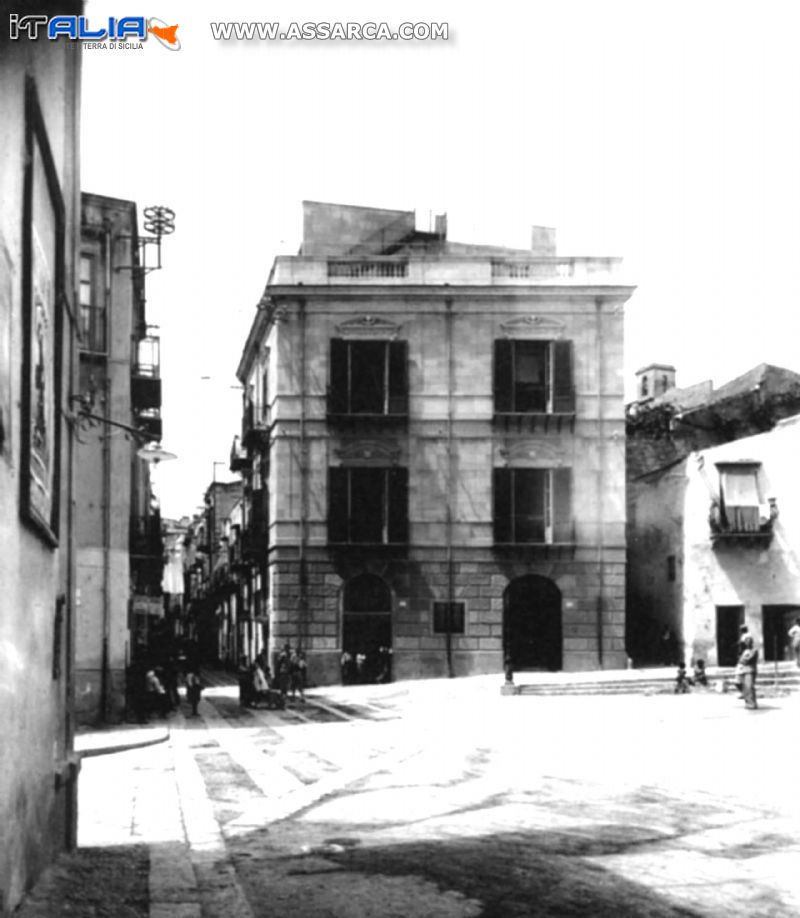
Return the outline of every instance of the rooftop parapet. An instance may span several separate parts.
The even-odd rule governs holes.
[[[275,259],[268,286],[342,286],[347,285],[400,286],[440,285],[465,286],[546,286],[623,285],[621,257],[536,257],[524,254],[511,256],[456,256],[447,254],[436,256],[280,256]]]

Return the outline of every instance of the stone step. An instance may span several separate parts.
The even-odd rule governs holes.
[[[540,678],[533,682],[525,682],[525,673],[519,674],[511,691],[503,690],[509,694],[532,695],[603,695],[626,694],[662,694],[674,692],[675,671],[665,670],[663,675],[646,674],[639,677],[632,675],[616,679],[600,673],[596,678],[582,674],[574,679],[562,679],[550,681]],[[800,669],[781,666],[776,673],[771,664],[767,664],[759,671],[758,684],[762,689],[776,688],[780,691],[800,691]],[[693,689],[702,691],[711,690],[723,691],[732,690],[735,679],[735,670],[731,668],[718,668],[708,673],[710,685],[708,689]]]

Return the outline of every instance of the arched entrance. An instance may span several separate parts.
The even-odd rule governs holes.
[[[562,627],[561,594],[555,583],[549,579],[538,575],[527,575],[511,580],[504,593],[503,643],[505,656],[510,656],[514,670],[534,669],[555,671],[562,669]]]
[[[342,682],[364,682],[389,681],[391,677],[392,624],[391,619],[391,593],[386,583],[376,575],[361,574],[348,581],[344,586],[342,634],[343,659],[350,658],[347,664],[343,663]]]

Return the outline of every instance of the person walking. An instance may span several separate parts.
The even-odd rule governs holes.
[[[758,653],[753,637],[748,633],[742,639],[742,649],[738,664],[742,689],[742,694],[746,707],[752,710],[758,707],[756,695],[756,685]]]
[[[186,692],[187,700],[191,707],[191,716],[198,716],[198,706],[202,692],[202,683],[198,670],[193,668],[186,674]]]
[[[290,658],[290,686],[291,696],[294,700],[298,692],[302,701],[306,701],[304,693],[306,678],[306,660],[304,651],[297,648]]]

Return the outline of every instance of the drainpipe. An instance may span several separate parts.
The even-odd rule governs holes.
[[[107,427],[103,434],[102,467],[103,518],[102,522],[103,558],[101,680],[101,694],[100,717],[103,722],[108,721],[111,689],[109,649],[110,639],[110,607],[111,591],[110,587],[111,483],[111,429]],[[104,264],[105,270],[104,295],[105,339],[106,351],[104,388],[105,410],[106,416],[112,416],[111,393],[112,351],[111,268],[112,247],[110,226],[106,224],[104,235]]]
[[[605,582],[604,561],[604,497],[605,475],[604,469],[605,455],[603,405],[604,380],[603,365],[603,349],[602,298],[598,297],[595,302],[596,310],[596,355],[597,377],[597,427],[598,461],[597,486],[597,555],[599,586],[596,601],[596,627],[598,664],[600,669],[604,669],[604,622],[603,624]]]
[[[446,331],[448,358],[447,442],[446,455],[446,558],[448,585],[448,611],[446,631],[446,656],[448,677],[453,678],[455,676],[452,655],[452,636],[451,632],[454,595],[453,527],[454,519],[453,504],[454,500],[453,443],[453,428],[454,422],[453,401],[455,369],[454,362],[454,344],[453,339],[454,325],[452,308],[453,300],[448,297],[445,301]]]
[[[300,466],[300,533],[298,562],[299,560],[299,587],[297,633],[297,646],[302,646],[308,632],[308,595],[306,550],[308,509],[308,445],[306,441],[306,371],[307,355],[306,326],[307,322],[305,297],[299,300],[299,322],[300,364],[299,368],[300,382],[299,452]]]

